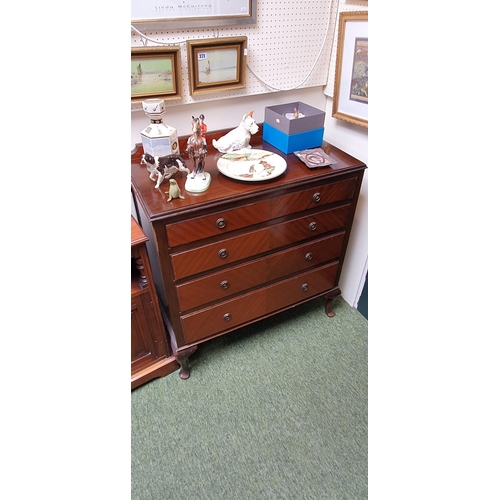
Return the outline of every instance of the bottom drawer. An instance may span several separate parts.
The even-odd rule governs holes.
[[[264,316],[330,290],[334,287],[338,266],[338,262],[331,264],[301,274],[255,291],[181,317],[183,327],[185,342],[190,343],[196,342],[221,332],[250,322]]]

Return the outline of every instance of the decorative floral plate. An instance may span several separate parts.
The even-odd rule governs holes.
[[[255,149],[250,148],[223,154],[217,161],[217,169],[224,175],[233,179],[251,182],[267,180],[275,178],[284,173],[287,167],[286,161],[280,156],[274,153],[268,151]]]

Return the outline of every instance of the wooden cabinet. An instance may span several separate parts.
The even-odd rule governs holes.
[[[200,343],[320,296],[326,296],[325,312],[332,317],[331,303],[334,297],[341,293],[338,285],[365,167],[363,163],[325,142],[322,147],[337,163],[332,167],[310,169],[293,154],[286,155],[262,140],[261,132],[252,137],[251,144],[254,148],[268,150],[280,155],[287,161],[287,168],[283,175],[269,181],[247,182],[227,178],[217,170],[216,163],[220,154],[209,146],[205,170],[211,173],[212,182],[207,192],[194,194],[184,191],[185,173],[176,178],[185,198],[168,201],[168,183],[163,183],[158,190],[149,178],[145,165],[141,165],[142,148],[139,144],[132,156],[132,186],[141,224],[149,237],[149,247],[154,277],[163,308],[174,354],[181,366],[180,378],[189,378],[188,358]],[[207,135],[207,144],[227,131]],[[186,138],[180,138],[181,151],[185,149]]]
[[[171,351],[160,311],[157,295],[155,289],[145,243],[149,240],[136,221],[131,216],[131,388],[133,389],[146,382],[156,377],[164,376],[176,370],[179,366]]]

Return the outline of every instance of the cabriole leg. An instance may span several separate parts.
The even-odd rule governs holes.
[[[193,354],[196,350],[198,346],[195,346],[190,348],[176,353],[176,359],[181,367],[179,373],[179,377],[184,380],[188,379],[190,375],[189,356]]]

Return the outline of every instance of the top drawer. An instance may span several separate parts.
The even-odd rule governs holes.
[[[321,206],[351,198],[355,192],[356,178],[348,179],[298,192],[276,197],[271,199],[241,207],[167,225],[166,230],[170,248],[256,224],[286,215]]]

